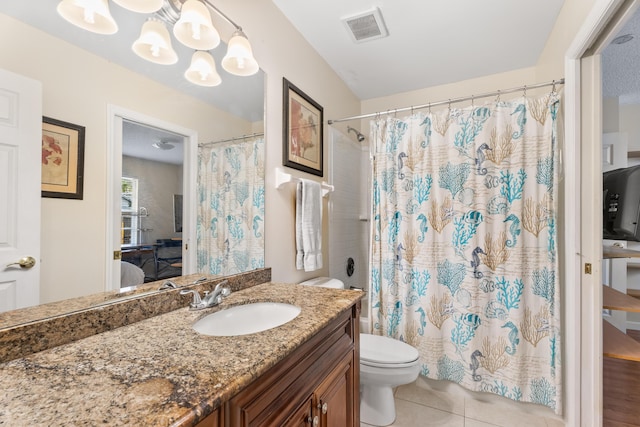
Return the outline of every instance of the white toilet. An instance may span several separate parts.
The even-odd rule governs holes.
[[[387,337],[361,333],[360,338],[360,412],[361,422],[376,426],[386,426],[392,424],[396,417],[395,405],[392,388],[410,383],[416,380],[420,371],[418,350],[406,343]],[[319,277],[300,283],[307,285],[344,289],[344,283],[337,279]]]

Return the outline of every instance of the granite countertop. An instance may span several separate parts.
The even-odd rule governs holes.
[[[150,426],[190,426],[201,420],[289,354],[361,298],[361,291],[339,290],[281,283],[265,283],[230,294],[220,307],[198,311],[183,308],[64,345],[0,364],[0,425],[15,426],[19,425],[40,426],[94,424]],[[302,308],[300,315],[288,323],[273,329],[254,334],[232,337],[215,337],[200,335],[191,328],[192,323],[206,315],[226,307],[260,301],[286,302]]]

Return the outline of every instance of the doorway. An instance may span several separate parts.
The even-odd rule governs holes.
[[[565,359],[572,363],[566,368],[567,426],[601,426],[603,418],[603,372],[602,273],[601,265],[603,257],[602,224],[602,144],[603,134],[602,109],[602,71],[601,56],[604,46],[608,45],[619,27],[637,7],[638,0],[607,0],[595,3],[590,13],[566,54],[565,70],[566,126],[565,167],[565,194],[571,197],[565,208],[565,218],[570,218],[566,225],[565,264],[565,301],[581,301],[577,304],[565,303]]]
[[[182,246],[183,188],[184,136],[158,128],[145,125],[128,120],[123,120],[123,143],[122,154],[120,240],[122,255],[120,288],[137,285],[143,283],[182,275]]]
[[[196,189],[196,172],[197,132],[162,120],[113,106],[109,106],[109,136],[107,206],[107,289],[116,290],[123,286],[131,285],[130,275],[125,274],[127,281],[122,283],[122,266],[135,271],[135,277],[141,274],[144,282],[193,273],[195,269],[195,246],[191,250],[191,242],[195,242],[195,215],[194,200]]]

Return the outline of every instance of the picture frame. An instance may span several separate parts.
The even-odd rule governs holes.
[[[85,128],[86,127],[43,116],[42,125],[42,168],[41,189],[42,197],[72,199],[83,200],[84,163],[85,135]]]
[[[323,108],[316,102],[285,78],[283,78],[283,165],[289,167],[322,177],[323,173]]]

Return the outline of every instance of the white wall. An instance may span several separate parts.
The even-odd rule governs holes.
[[[628,151],[640,151],[640,105],[620,105],[618,110],[619,124],[619,128],[620,132],[626,132],[628,136]]]
[[[640,120],[637,119],[640,117],[640,106],[636,105],[618,105],[619,126],[619,130],[627,135],[628,146],[627,147],[628,151],[640,151]],[[640,265],[635,259],[628,259],[627,264],[631,266],[627,270],[627,289],[640,290]],[[627,313],[627,329],[631,329],[640,330],[640,313]],[[628,166],[635,166],[640,164],[640,158],[635,157],[628,159]],[[640,242],[628,242],[629,249],[640,249]]]
[[[329,235],[329,275],[343,281],[347,287],[352,286],[362,288],[367,288],[368,265],[367,260],[368,247],[364,245],[364,238],[368,230],[367,223],[360,219],[367,216],[367,211],[361,211],[363,204],[362,199],[366,197],[366,193],[362,191],[362,181],[366,181],[366,170],[361,169],[361,162],[362,150],[360,144],[336,129],[331,129],[329,139],[332,146],[332,159],[331,182],[335,187],[335,191],[330,195],[330,213],[331,217]],[[351,257],[354,261],[354,271],[352,276],[347,275],[347,260]]]

